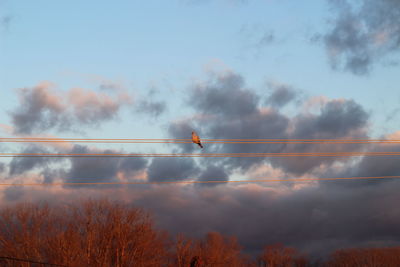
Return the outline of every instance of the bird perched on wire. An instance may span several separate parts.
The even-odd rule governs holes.
[[[197,132],[192,131],[192,142],[199,145],[202,149],[203,147],[203,146],[200,141],[200,137],[195,133]]]

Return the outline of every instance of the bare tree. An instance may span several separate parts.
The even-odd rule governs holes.
[[[4,256],[37,260],[43,262],[49,262],[72,266],[162,266],[167,260],[167,235],[155,230],[152,221],[144,211],[118,203],[105,200],[81,202],[61,207],[51,207],[47,205],[21,204],[0,211],[0,255]]]

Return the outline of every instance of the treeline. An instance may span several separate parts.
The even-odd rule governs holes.
[[[176,266],[180,267],[193,266],[231,266],[235,267],[246,266],[300,267],[313,266],[325,266],[329,267],[344,266],[400,266],[400,248],[351,249],[335,251],[325,262],[311,262],[307,256],[300,253],[295,249],[278,244],[266,246],[261,254],[255,259],[245,255],[235,237],[227,237],[215,232],[208,233],[203,239],[194,239],[181,235],[174,237],[169,236],[167,232],[157,230],[148,214],[140,209],[118,203],[105,200],[80,202],[61,206],[50,206],[46,204],[19,204],[15,206],[2,209],[0,213],[0,266],[51,266],[50,263],[61,266]]]

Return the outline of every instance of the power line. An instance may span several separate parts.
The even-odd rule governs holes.
[[[276,153],[106,153],[108,154],[100,153],[0,153],[0,157],[73,157],[200,157],[198,158],[205,157],[346,157],[369,156],[400,156],[400,152],[298,152],[278,152]]]
[[[122,141],[191,141],[191,139],[177,139],[165,138],[161,139],[147,138],[63,138],[59,137],[59,138],[53,137],[55,138],[47,137],[18,137],[16,138],[0,138],[6,140],[99,140]],[[400,139],[297,139],[283,138],[279,139],[275,138],[261,139],[214,139],[202,138],[202,140],[209,141],[378,141],[393,141],[400,142]]]
[[[146,181],[140,182],[73,182],[39,183],[16,183],[12,184],[8,183],[1,183],[0,186],[68,186],[91,185],[149,185],[160,184],[158,185],[166,184],[164,185],[173,184],[209,184],[232,183],[254,183],[277,182],[299,182],[316,181],[355,180],[363,180],[386,179],[399,179],[400,176],[375,176],[373,177],[346,177],[324,178],[291,178],[281,179],[283,178],[275,179],[265,179],[237,180],[219,180],[197,181],[158,181],[150,182]]]
[[[26,259],[15,258],[13,257],[0,256],[0,259],[10,260],[14,261],[25,262],[29,263],[45,265],[53,266],[68,267],[65,265],[54,264],[52,263],[42,262]]]
[[[285,143],[296,144],[321,144],[325,143],[344,144],[374,144],[378,143],[387,144],[400,144],[400,140],[396,139],[202,139],[202,143],[233,144],[281,144]],[[113,139],[105,138],[101,139],[91,138],[51,138],[29,137],[20,137],[18,138],[0,138],[0,142],[27,143],[63,143],[67,142],[76,143],[179,143],[192,143],[191,139],[127,139],[129,138],[121,139]]]

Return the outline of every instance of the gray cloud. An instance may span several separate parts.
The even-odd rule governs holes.
[[[89,126],[93,127],[113,119],[118,115],[120,108],[129,103],[129,96],[121,94],[117,95],[110,95],[93,91],[75,88],[67,92],[65,97],[62,92],[55,91],[50,83],[43,83],[31,88],[26,88],[18,90],[19,98],[19,106],[15,110],[10,113],[12,122],[16,133],[23,134],[39,133],[51,129],[55,129],[59,131],[65,131],[77,126]]]
[[[367,138],[367,130],[369,115],[361,106],[352,100],[331,100],[323,105],[320,110],[319,114],[300,114],[293,118],[291,125],[292,131],[288,138],[295,139],[358,139]],[[328,166],[336,162],[349,160],[345,157],[311,157],[295,158],[275,158],[271,160],[274,166],[282,168],[286,171],[298,175],[300,175],[310,171],[314,168],[324,164]],[[360,144],[292,144],[286,146],[282,152],[340,152],[363,151],[364,145]]]
[[[144,170],[147,166],[147,160],[143,158],[122,158],[124,159],[120,159],[119,166],[119,168],[118,169],[128,175],[133,175],[140,171]]]
[[[140,113],[143,113],[148,114],[154,117],[157,117],[164,113],[167,107],[166,103],[161,101],[154,101],[144,100],[140,102],[139,102],[136,108],[136,111]]]
[[[399,17],[400,2],[393,0],[384,0],[380,1],[368,0],[363,0],[358,3],[356,1],[340,0],[329,0],[333,7],[336,14],[332,27],[323,37],[323,41],[330,57],[332,67],[335,69],[343,69],[359,75],[366,74],[370,71],[375,63],[380,60],[399,51],[400,47],[400,15]]]
[[[60,101],[60,99],[50,93],[49,84],[42,84],[30,89],[26,88],[19,90],[19,98],[20,106],[11,113],[11,119],[17,133],[31,133],[35,131],[39,131],[43,129],[47,129],[55,127],[61,127],[59,128],[69,127],[69,118],[65,117],[63,113],[65,108]],[[65,122],[60,125],[59,121]]]
[[[40,169],[45,168],[49,164],[60,159],[51,158],[45,157],[14,157],[9,164],[9,174],[12,176],[19,175],[31,170],[36,169]],[[21,151],[20,153],[49,153],[49,150],[39,146],[31,145]]]
[[[259,110],[253,114],[246,116],[240,116],[233,118],[219,118],[209,123],[209,127],[206,135],[217,139],[259,139],[270,138],[274,139],[287,138],[287,131],[289,124],[289,119],[275,110],[269,110],[268,112],[264,113]],[[224,144],[222,145],[213,145],[210,150],[222,153],[269,153],[274,153],[282,151],[284,148],[284,144]],[[243,170],[246,170],[255,164],[258,164],[266,160],[263,158],[228,158],[225,162],[229,168],[239,168]]]
[[[259,103],[259,96],[249,89],[245,88],[244,80],[241,76],[234,73],[225,73],[212,78],[208,83],[203,83],[196,86],[192,89],[187,103],[192,106],[199,115],[187,120],[176,122],[170,125],[169,132],[174,138],[182,138],[194,129],[202,136],[206,136],[209,138],[230,139],[253,138],[257,139],[262,138],[283,138],[288,125],[288,119],[274,110],[263,113],[258,107]],[[280,150],[281,145],[272,145],[268,147],[257,145],[223,144],[225,145],[207,144],[204,151],[211,152],[221,152],[225,153],[240,152],[276,152]],[[247,169],[254,164],[263,160],[260,158],[230,158],[223,163],[230,167]],[[179,146],[183,151],[188,152],[193,151],[193,145]],[[208,159],[202,160],[203,164],[207,164],[216,161],[225,161],[222,159]]]
[[[93,158],[79,158],[75,157],[70,159],[71,165],[70,169],[68,169],[65,175],[65,182],[96,182],[115,181],[115,176],[118,170],[119,158],[104,158],[99,157]],[[94,153],[89,148],[82,146],[77,145],[72,149],[71,153],[77,154],[82,153]],[[115,151],[110,150],[106,150],[99,153],[106,154],[115,153]]]
[[[229,174],[228,174],[226,169],[222,166],[217,166],[210,164],[208,164],[205,168],[201,174],[198,179],[198,181],[228,181],[229,179]],[[215,184],[211,183],[209,184],[200,184],[198,185],[205,186],[214,186],[219,185],[222,183],[217,183]]]
[[[198,168],[194,160],[190,158],[154,158],[149,166],[148,171],[148,177],[149,181],[153,182],[164,181],[173,181],[184,180],[193,178],[197,176]]]
[[[358,104],[352,100],[333,100],[324,105],[321,110],[321,114],[316,121],[316,125],[318,132],[322,133],[322,135],[326,135],[340,137],[346,136],[349,133],[354,130],[357,130],[366,126],[369,116],[365,110]]]
[[[198,110],[206,114],[221,115],[228,117],[246,116],[255,113],[256,111],[258,101],[255,94],[251,90],[243,88],[244,84],[244,80],[240,75],[236,75],[232,73],[227,73],[222,75],[218,75],[215,79],[206,84],[198,84],[193,90],[189,103]]]
[[[312,139],[365,138],[367,134],[367,130],[369,115],[362,107],[352,100],[329,100],[321,104],[320,110],[315,113],[302,112],[292,117],[288,117],[275,108],[259,108],[259,96],[252,90],[245,88],[244,80],[239,74],[229,73],[217,77],[207,83],[202,83],[192,89],[188,102],[194,109],[197,115],[192,119],[188,119],[172,123],[169,128],[169,134],[175,138],[185,138],[192,129],[199,129],[202,136],[214,139]],[[335,157],[301,158],[244,158],[236,157],[230,158],[200,159],[201,165],[205,167],[209,164],[218,163],[230,170],[238,169],[245,172],[254,166],[269,162],[274,166],[292,174],[301,175],[311,171],[323,165],[327,167],[335,163],[346,160],[346,158]],[[295,145],[281,144],[212,144],[206,143],[204,150],[210,153],[259,153],[268,152],[272,153],[285,152],[348,152],[362,149],[363,145],[349,145],[325,144],[317,145],[299,144]],[[294,91],[289,87],[278,86],[267,99],[269,103],[282,104],[296,96]],[[178,146],[183,152],[192,152],[196,148],[191,144]]]
[[[73,114],[73,119],[84,125],[94,125],[96,126],[103,122],[109,121],[115,118],[118,114],[120,109],[124,106],[130,104],[130,97],[126,92],[113,91],[109,94],[77,88],[73,88],[68,93],[68,105],[72,107],[71,113]]]
[[[263,246],[280,242],[284,244],[296,247],[315,256],[320,256],[338,248],[380,245],[399,245],[400,232],[397,226],[400,221],[400,216],[395,205],[400,199],[398,194],[399,184],[395,181],[378,185],[374,188],[354,190],[354,188],[342,188],[333,190],[333,187],[309,187],[286,194],[281,194],[271,189],[251,186],[231,187],[233,186],[209,187],[161,188],[155,191],[149,191],[141,195],[135,203],[151,210],[156,217],[158,224],[175,233],[182,232],[190,236],[200,237],[209,231],[218,231],[224,234],[237,236],[240,242],[248,252],[259,253]]]
[[[393,156],[376,156],[374,157],[361,157],[358,161],[347,168],[336,170],[332,170],[331,176],[340,177],[369,177],[392,176],[400,176],[400,166],[397,161]],[[384,183],[388,182],[388,179],[376,180],[367,180],[350,182],[345,184],[336,182],[330,184],[335,186],[342,187],[344,186],[349,187],[356,187],[371,186],[375,187],[377,184]],[[370,145],[365,145],[368,152],[400,152],[400,146],[396,144],[368,144]]]
[[[132,175],[139,171],[145,170],[148,161],[143,158],[129,158],[107,157],[93,157],[89,158],[81,157],[74,157],[70,159],[70,168],[64,171],[62,177],[65,182],[109,182],[116,181],[116,176],[118,172],[122,172],[128,175]],[[118,153],[118,151],[110,150],[93,150],[84,146],[75,145],[70,153],[76,154],[83,153],[90,153],[107,154]]]
[[[289,103],[290,101],[294,100],[297,95],[297,92],[292,88],[286,85],[274,84],[270,84],[269,86],[272,90],[272,92],[266,100],[266,104],[270,105],[277,108],[282,107]]]
[[[65,182],[108,182],[117,181],[117,174],[121,173],[128,179],[132,179],[137,173],[146,169],[147,165],[147,159],[139,157],[130,158],[128,157],[70,157],[66,158],[36,157],[14,157],[8,165],[9,173],[10,177],[22,174],[26,172],[34,170],[37,175],[43,176],[45,183],[50,183],[57,179],[61,179]],[[56,152],[71,154],[103,154],[122,153],[122,151],[93,149],[86,146],[76,145],[69,149],[56,149],[52,151],[42,146],[34,145],[21,150],[21,153],[58,153]],[[52,163],[61,163],[62,161],[63,165],[51,166]]]

